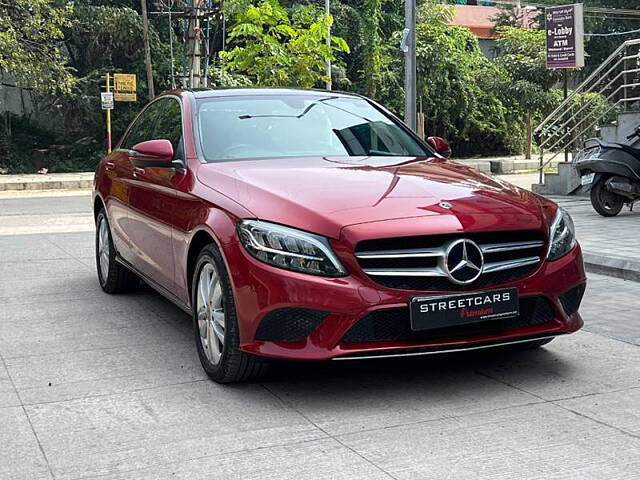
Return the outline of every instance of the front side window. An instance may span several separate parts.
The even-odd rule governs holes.
[[[155,125],[162,108],[161,102],[155,102],[147,107],[138,117],[132,125],[122,143],[122,148],[128,149],[132,149],[133,146],[144,141],[153,139]]]
[[[154,139],[166,139],[170,141],[173,147],[174,153],[174,158],[182,158],[182,116],[179,102],[176,99],[168,97],[158,101],[163,107],[158,116],[154,132]]]
[[[122,143],[122,148],[131,149],[137,144],[147,140],[160,139],[166,139],[171,142],[177,157],[181,159],[182,145],[182,116],[179,102],[175,98],[165,97],[157,100],[146,108],[136,120],[130,129]]]
[[[245,96],[202,99],[198,101],[197,120],[200,140],[205,159],[210,162],[239,159],[326,156],[425,156],[433,154],[388,117],[365,100],[359,98],[326,96],[311,95],[263,96]]]

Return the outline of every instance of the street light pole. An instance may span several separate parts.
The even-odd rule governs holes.
[[[326,72],[327,79],[326,84],[326,89],[331,91],[332,87],[332,78],[331,63],[330,59],[327,61]],[[327,26],[327,36],[326,43],[330,52],[331,50],[331,26]],[[325,12],[328,17],[330,14],[330,0],[325,0]]]
[[[417,75],[416,66],[416,9],[415,0],[405,0],[405,25],[406,39],[405,58],[405,122],[414,132],[416,129],[416,103],[417,99],[416,90],[416,79]]]

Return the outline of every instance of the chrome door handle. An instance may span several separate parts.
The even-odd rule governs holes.
[[[109,171],[114,169],[115,167],[115,163],[111,161],[106,161],[104,165],[105,170]]]
[[[145,170],[142,168],[138,167],[134,167],[133,172],[133,177],[142,176],[145,174]]]

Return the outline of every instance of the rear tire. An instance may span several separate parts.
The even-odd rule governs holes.
[[[113,243],[109,225],[104,209],[102,209],[98,214],[96,218],[96,233],[95,242],[96,264],[99,282],[101,287],[105,292],[110,294],[127,292],[136,289],[139,285],[139,278],[125,267],[116,261],[116,250]]]
[[[258,378],[264,374],[268,366],[267,361],[259,357],[248,354],[240,350],[239,330],[233,293],[224,261],[215,244],[204,246],[197,259],[192,279],[192,312],[196,348],[203,368],[210,378],[219,383],[230,383],[250,380]]]
[[[591,203],[596,212],[602,216],[607,217],[612,217],[618,215],[624,206],[625,200],[623,197],[607,190],[605,184],[608,177],[603,177],[591,188]]]

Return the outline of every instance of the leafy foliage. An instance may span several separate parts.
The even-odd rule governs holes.
[[[31,149],[64,143],[53,149],[52,170],[90,169],[104,150],[104,115],[98,104],[105,72],[136,73],[138,81],[138,103],[117,103],[113,116],[113,135],[115,141],[147,100],[139,0],[0,0],[0,70],[12,72],[20,84],[35,88],[39,122],[5,117],[16,125],[12,139],[0,128],[0,159],[14,171],[32,168]],[[210,64],[208,71],[209,86],[222,87],[271,86],[320,87],[324,85],[326,60],[331,59],[333,88],[367,94],[402,117],[404,109],[404,56],[398,45],[404,24],[404,2],[397,0],[331,0],[331,17],[324,14],[321,0],[224,0],[227,23],[227,51]],[[466,29],[449,26],[454,8],[434,0],[418,0],[418,109],[425,113],[427,133],[445,136],[453,143],[456,156],[517,152],[529,145],[527,128],[557,105],[562,94],[558,89],[561,72],[548,71],[544,65],[544,32],[520,29],[514,10],[507,6],[499,19],[500,46],[504,54],[493,62],[482,56],[477,39]],[[182,71],[180,42],[184,39],[184,25],[175,16],[170,24],[166,16],[150,15],[150,37],[156,92],[169,88],[171,74]],[[591,70],[628,36],[587,38],[587,66],[583,72],[571,72],[576,77]],[[609,32],[638,28],[637,21],[599,15],[585,17],[586,31]],[[605,99],[588,94],[574,96],[575,108],[608,109]],[[640,0],[593,0],[588,5],[627,8],[640,8]],[[222,47],[222,26],[219,21],[211,33],[216,51]],[[168,42],[171,33],[176,63],[171,64]],[[326,30],[331,25],[333,44],[326,46]],[[149,11],[160,7],[149,0]],[[539,0],[543,4],[552,4],[551,0]]]
[[[500,87],[500,91],[502,103],[506,105],[514,123],[522,125],[526,128],[526,136],[524,140],[525,156],[529,159],[531,155],[533,122],[549,111],[557,98],[551,88],[560,81],[562,73],[558,70],[550,70],[546,68],[545,31],[506,26],[498,29],[499,37],[498,42],[503,52],[496,62],[509,80]]]
[[[42,91],[54,92],[59,91],[68,92],[73,83],[73,78],[66,66],[66,62],[58,44],[63,37],[62,28],[68,25],[72,9],[70,5],[57,6],[50,0],[2,0],[0,4],[0,70],[11,72],[19,85]]]
[[[331,45],[326,45],[326,33],[332,22],[332,18],[325,15],[317,16],[311,7],[301,8],[291,14],[275,0],[262,0],[257,6],[251,5],[244,11],[240,13],[228,37],[229,41],[234,46],[231,51],[221,53],[221,58],[226,61],[225,69],[231,72],[247,74],[258,86],[286,86],[310,88],[326,80],[324,68],[329,60],[334,60],[336,51],[348,52],[349,48],[342,38],[333,36]]]
[[[364,0],[363,9],[364,13],[363,18],[363,28],[369,34],[365,36],[364,47],[364,62],[362,75],[364,83],[364,94],[374,98],[377,93],[377,89],[381,79],[382,59],[382,48],[380,34],[380,22],[382,14],[382,4],[381,0]]]

